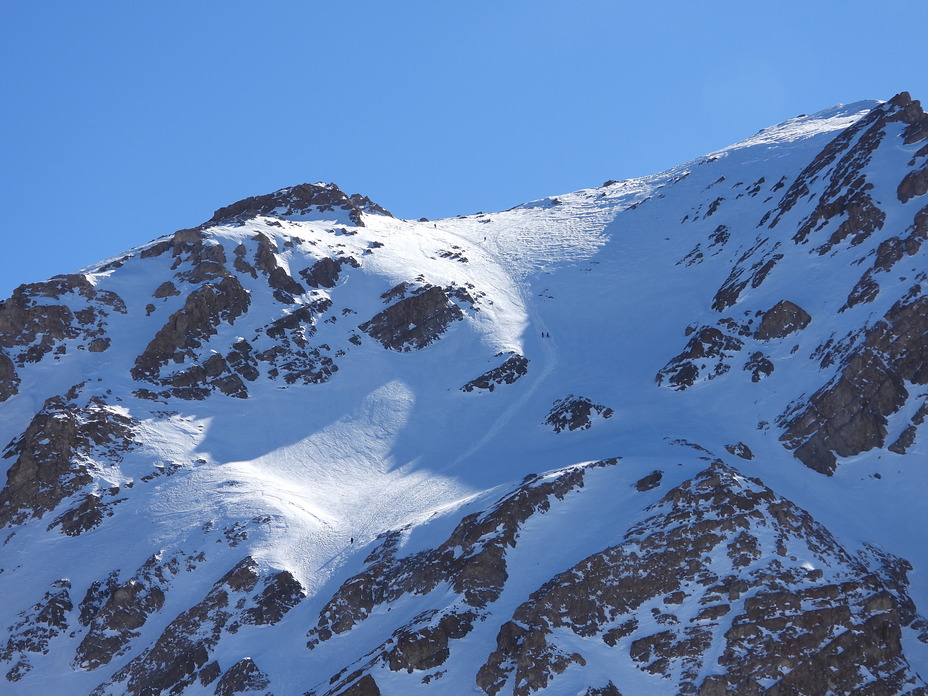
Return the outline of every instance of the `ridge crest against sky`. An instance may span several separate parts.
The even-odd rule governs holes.
[[[15,286],[69,271],[199,221],[230,202],[304,181],[336,181],[344,191],[357,191],[404,219],[435,218],[502,209],[541,197],[660,172],[799,114],[865,98],[887,99],[905,89],[916,99],[928,95],[923,47],[905,36],[928,18],[928,9],[914,3],[845,3],[842,8],[785,2],[775,7],[672,3],[656,8],[598,1],[449,4],[349,2],[326,6],[285,1],[266,6],[210,0],[191,6],[172,3],[151,8],[106,1],[87,7],[65,3],[11,4],[0,11],[0,84],[7,108],[0,113],[4,141],[2,195],[6,246],[0,258],[0,296],[7,297]]]

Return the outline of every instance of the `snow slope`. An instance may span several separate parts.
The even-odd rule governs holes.
[[[742,693],[801,676],[832,647],[789,656],[783,675],[736,674],[734,628],[776,587],[810,611],[811,592],[841,586],[850,603],[829,634],[875,635],[873,609],[897,631],[902,645],[828,687],[847,694],[872,679],[891,693],[924,693],[928,648],[918,610],[928,606],[926,522],[928,385],[923,321],[892,324],[894,308],[919,307],[926,278],[926,116],[902,94],[890,102],[860,102],[801,116],[662,174],[542,199],[506,211],[432,221],[400,221],[365,199],[344,196],[334,185],[306,185],[229,206],[211,220],[69,276],[22,288],[0,308],[0,441],[6,444],[0,558],[0,658],[8,694],[182,694],[633,693],[713,693],[718,674]],[[574,593],[606,592],[647,534],[695,549],[696,538],[675,530],[678,510],[719,522],[723,504],[759,495],[749,533],[757,551],[745,565],[715,549],[695,578],[736,576],[754,584],[708,625],[703,643],[646,643],[670,624],[705,621],[700,581],[640,597],[633,629],[610,645],[619,618],[580,631],[570,602],[558,611],[573,620],[555,626],[541,598],[597,567],[605,579]],[[816,432],[829,433],[834,470],[822,473],[782,437],[816,392],[838,384],[869,339],[889,366],[856,380],[887,382],[885,423],[866,411],[878,445],[852,450],[857,436],[839,440],[844,411],[822,415]],[[785,299],[809,315],[805,327],[779,321],[771,338],[757,332]],[[902,328],[890,346],[868,337],[883,321]],[[852,307],[849,300],[870,268],[877,290]],[[814,519],[782,531],[784,503]],[[545,644],[504,639],[509,621]],[[711,475],[720,494],[707,504],[694,492]],[[677,558],[652,557],[674,577]],[[819,693],[823,686],[801,681],[797,693]],[[781,616],[800,616],[781,596]],[[845,409],[856,414],[864,397],[853,397]],[[896,447],[908,429],[914,441]]]

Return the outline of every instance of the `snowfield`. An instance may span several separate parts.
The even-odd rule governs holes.
[[[532,656],[545,678],[500,663],[499,693],[599,694],[609,681],[623,694],[693,693],[722,667],[729,636],[756,590],[731,600],[689,675],[687,657],[666,652],[667,666],[636,658],[636,640],[667,630],[669,611],[685,626],[705,626],[700,582],[685,584],[678,606],[655,594],[638,606],[635,628],[615,646],[601,637],[620,620],[580,633],[568,623],[543,630],[542,609],[521,608],[558,577],[610,548],[645,554],[630,530],[641,524],[663,529],[659,501],[718,461],[733,472],[731,495],[758,495],[764,486],[812,516],[836,544],[794,529],[784,557],[774,552],[781,534],[762,505],[750,529],[759,550],[748,566],[731,565],[721,546],[704,558],[706,571],[722,576],[785,564],[801,589],[859,579],[856,557],[871,547],[911,563],[906,590],[917,612],[927,611],[928,435],[923,421],[928,385],[900,377],[906,396],[882,428],[882,444],[838,459],[832,476],[805,466],[780,438],[816,391],[839,382],[847,358],[902,299],[925,291],[925,246],[900,252],[887,271],[873,271],[879,290],[872,300],[844,308],[864,272],[885,254],[889,237],[903,237],[928,199],[896,196],[905,173],[925,167],[924,140],[904,144],[907,121],[886,119],[881,140],[863,154],[824,164],[789,210],[781,204],[795,182],[835,137],[889,104],[865,101],[801,116],[662,174],[544,198],[504,211],[431,221],[405,221],[365,209],[277,207],[268,213],[229,219],[155,241],[80,272],[91,289],[28,289],[25,310],[60,304],[76,319],[57,334],[51,319],[0,318],[0,348],[16,372],[16,392],[0,403],[4,471],[25,470],[28,451],[40,462],[66,462],[46,490],[55,501],[44,509],[17,496],[11,472],[0,508],[7,515],[0,555],[0,694],[325,694],[498,693],[479,680],[507,621],[543,633],[552,652]],[[423,565],[473,513],[476,525],[508,496],[572,476],[583,482],[547,495],[538,509],[500,516],[519,523],[497,558],[415,590],[411,577],[454,564]],[[807,243],[792,239],[836,179],[829,173],[853,164],[884,219],[869,235],[825,243],[849,214],[818,218]],[[398,630],[438,626],[439,617],[473,613],[469,630],[451,636],[447,655],[435,667],[397,667]],[[351,628],[325,638],[321,611],[379,560],[390,581],[359,593]],[[904,662],[890,662],[911,680],[885,693],[918,693],[928,675],[928,645],[918,637],[928,624],[899,620]],[[303,591],[277,622],[249,623],[245,617],[270,577],[287,571]],[[173,621],[223,586],[230,599],[198,617],[200,653],[165,663],[157,645],[185,645]],[[764,314],[785,299],[811,316],[808,326],[765,341],[754,336]],[[462,585],[503,562],[505,579],[482,606],[464,597]],[[466,391],[461,388],[515,356],[527,358],[525,373]],[[668,366],[699,335],[718,337],[727,347],[695,349],[678,363],[693,382],[679,389]],[[220,583],[248,555],[258,584],[234,591]],[[118,587],[141,587],[115,620],[104,609]],[[465,559],[498,543],[489,531],[445,558]],[[237,305],[204,293],[222,279],[243,289]],[[557,401],[574,400],[559,433],[547,422]],[[247,656],[259,670],[251,681],[229,670]],[[745,283],[722,310],[717,295],[728,281]],[[773,371],[754,380],[748,362],[768,359]],[[51,347],[36,359],[19,357],[45,337]],[[889,449],[911,427],[915,438],[903,454]],[[72,514],[92,494],[101,513]],[[65,445],[55,424],[78,422]],[[841,150],[865,147],[861,130]],[[58,612],[49,609],[50,587],[60,593]],[[747,459],[731,453],[738,442],[753,454]],[[145,354],[148,378],[133,376]],[[87,349],[100,336],[109,341],[103,350]],[[87,644],[92,632],[113,642]]]

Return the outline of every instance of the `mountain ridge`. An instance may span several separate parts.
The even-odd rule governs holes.
[[[221,207],[208,222],[150,242],[81,272],[19,287],[0,307],[0,402],[6,483],[0,491],[0,589],[9,600],[0,618],[0,660],[9,693],[164,694],[404,694],[414,690],[509,693],[925,693],[928,668],[924,534],[926,361],[925,239],[928,234],[928,117],[905,92],[886,102],[860,102],[789,120],[732,146],[660,174],[532,201],[506,211],[430,221],[397,220],[375,202],[331,184],[302,184]],[[634,585],[648,561],[648,546],[665,579]],[[616,604],[633,584],[642,600],[626,611]],[[699,603],[723,579],[718,599]]]

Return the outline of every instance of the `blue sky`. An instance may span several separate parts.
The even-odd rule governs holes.
[[[366,194],[401,218],[438,217],[508,208],[523,201],[656,172],[737,141],[766,126],[841,102],[889,98],[902,89],[928,100],[928,48],[921,33],[928,24],[928,2],[635,3],[599,0],[511,2],[246,2],[237,0],[145,3],[47,0],[41,3],[7,2],[0,5],[0,175],[4,246],[0,258],[0,298],[17,285],[72,271],[174,230],[199,224],[223,204],[300,182],[334,181],[348,193]]]

